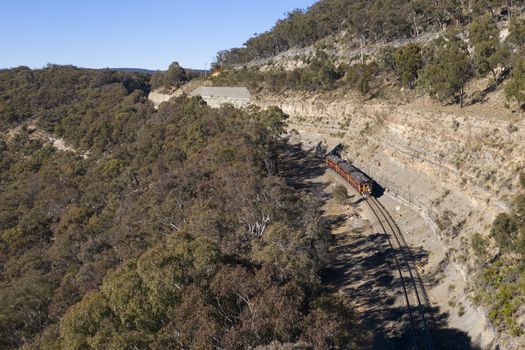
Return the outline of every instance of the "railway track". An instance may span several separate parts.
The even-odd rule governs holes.
[[[425,306],[428,306],[428,300],[419,275],[416,270],[412,268],[409,257],[409,250],[399,228],[388,212],[376,198],[369,197],[365,200],[376,218],[382,229],[387,236],[388,242],[392,250],[394,260],[399,277],[404,297],[410,331],[411,341],[415,350],[433,350],[433,345],[428,322],[425,312]]]

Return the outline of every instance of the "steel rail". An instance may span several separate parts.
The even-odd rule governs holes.
[[[415,294],[417,302],[417,308],[421,317],[423,325],[423,329],[425,336],[426,349],[432,350],[433,346],[427,322],[423,308],[416,281],[414,277],[406,251],[407,249],[407,245],[403,237],[399,228],[393,219],[388,212],[384,207],[376,198],[370,197],[370,201],[373,202],[380,212],[385,219],[399,247],[400,252],[403,258],[403,262],[406,267],[410,277],[410,281],[414,289]],[[403,241],[404,245],[400,242]],[[375,213],[375,214],[377,218],[377,214]]]
[[[410,304],[410,299],[409,301],[408,293],[405,281],[399,261],[393,245],[389,236],[381,219],[368,200],[366,202],[370,208],[372,212],[376,217],[381,227],[386,235],[387,235],[387,239],[391,248],[394,259],[399,275],[401,281],[402,287],[404,294],[407,312],[409,317],[412,340],[416,350],[418,350],[418,345],[416,340],[415,323]]]

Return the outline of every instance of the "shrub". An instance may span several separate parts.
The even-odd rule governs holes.
[[[334,197],[336,201],[340,204],[346,204],[346,203],[348,199],[348,193],[347,189],[344,185],[338,184],[337,183],[334,187],[333,192]]]
[[[518,104],[519,108],[523,108],[525,104],[525,59],[521,57],[516,64],[513,70],[512,77],[505,87],[505,93],[507,98],[516,100]]]
[[[514,220],[510,215],[505,213],[500,213],[497,217],[493,224],[492,228],[491,233],[494,238],[496,242],[502,249],[507,251],[513,249],[517,238],[518,232],[518,228]]]
[[[476,256],[482,259],[486,257],[487,253],[487,243],[485,239],[478,233],[476,233],[472,236],[471,241],[471,245],[474,252]]]
[[[417,45],[413,44],[407,44],[401,48],[397,49],[394,54],[395,70],[402,84],[407,85],[411,90],[414,82],[417,79],[419,70],[422,68],[422,62],[421,49]]]

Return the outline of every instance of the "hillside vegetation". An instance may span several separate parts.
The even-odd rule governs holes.
[[[241,349],[274,343],[300,343],[305,348],[336,348],[348,343],[357,348],[364,338],[352,312],[343,301],[323,294],[319,280],[327,261],[328,235],[321,221],[317,201],[290,189],[278,175],[286,116],[279,109],[240,111],[228,106],[214,111],[199,98],[180,98],[173,103],[161,105],[157,113],[144,96],[150,87],[147,76],[53,66],[40,70],[21,68],[0,71],[0,190],[0,347],[6,349],[129,349],[218,348]],[[62,152],[42,140],[34,138],[28,123],[62,138],[86,156],[70,151]]]
[[[488,12],[494,16],[510,16],[513,10],[523,5],[523,1],[479,0],[470,1],[452,0],[433,1],[427,0],[380,0],[376,1],[358,0],[320,0],[306,10],[297,9],[289,13],[285,19],[277,21],[271,30],[248,39],[242,48],[235,48],[218,52],[217,63],[222,66],[246,63],[252,60],[271,57],[288,49],[309,46],[321,39],[344,31],[348,41],[356,38],[365,42],[389,41],[394,39],[415,37],[425,32],[442,29],[450,25],[461,25],[470,23],[473,19]]]
[[[525,296],[525,178],[525,173],[521,173],[520,181],[522,186],[513,202],[511,210],[507,213],[501,213],[493,223],[490,233],[497,246],[496,254],[490,250],[491,242],[484,239],[478,234],[473,236],[471,243],[477,259],[483,266],[478,282],[477,301],[489,306],[489,317],[500,330],[506,330],[517,336],[523,334],[523,322],[521,318]]]
[[[395,84],[394,94],[399,94],[399,87],[423,92],[444,103],[457,103],[463,106],[465,99],[465,87],[472,79],[489,76],[490,84],[476,96],[472,97],[471,103],[481,102],[488,92],[493,91],[505,82],[505,92],[509,102],[519,108],[523,108],[525,99],[525,61],[524,57],[525,17],[516,17],[510,21],[509,35],[501,42],[497,19],[488,14],[475,18],[470,25],[462,27],[452,26],[439,37],[424,45],[410,43],[397,48],[386,46],[379,50],[372,56],[366,56],[362,62],[354,57],[347,59],[335,58],[320,48],[312,55],[302,58],[303,66],[289,70],[273,67],[271,63],[264,69],[256,67],[226,70],[213,79],[215,85],[245,85],[256,91],[262,90],[277,93],[287,90],[296,90],[309,92],[342,89],[353,89],[368,97],[379,97],[388,95],[387,91]]]
[[[463,106],[465,99],[464,89],[469,80],[490,75],[493,81],[480,95],[473,98],[473,103],[481,101],[486,93],[495,89],[510,77],[505,91],[510,102],[521,108],[525,100],[524,55],[525,20],[522,16],[525,4],[521,1],[512,2],[512,7],[505,1],[380,1],[369,2],[325,0],[317,3],[306,11],[295,11],[284,20],[278,21],[273,29],[249,40],[243,48],[219,52],[216,64],[223,67],[237,66],[236,69],[225,70],[214,80],[217,85],[246,85],[254,90],[265,89],[271,92],[278,92],[289,89],[311,92],[350,88],[370,97],[384,96],[392,81],[399,87],[411,90],[416,88],[440,101],[457,103]],[[262,68],[256,65],[248,67],[241,65],[255,59],[271,57],[284,50],[314,44],[315,50],[310,54],[288,58],[295,63],[289,70],[269,60]],[[384,42],[381,48],[369,55],[364,54],[365,50],[359,54],[347,57],[335,54],[337,47],[328,47],[327,42],[336,40],[341,46],[343,42],[353,43],[364,48],[369,44]],[[427,43],[410,42],[396,47],[388,45],[388,41],[400,38],[413,38],[424,32],[445,29],[437,38]],[[507,27],[508,35],[500,35],[502,25]],[[321,26],[313,35],[307,30]],[[340,30],[345,30],[346,37],[340,37]]]

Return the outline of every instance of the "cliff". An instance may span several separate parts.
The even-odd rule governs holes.
[[[334,92],[311,95],[303,93],[289,93],[285,95],[257,94],[253,102],[262,107],[277,105],[290,115],[289,126],[291,136],[299,139],[308,147],[324,141],[329,148],[340,142],[345,144],[344,156],[375,179],[388,194],[412,205],[428,221],[446,254],[442,262],[436,264],[433,271],[427,271],[426,280],[440,284],[449,283],[450,274],[460,275],[463,282],[453,287],[465,304],[478,314],[474,327],[468,319],[450,321],[464,324],[464,328],[475,327],[468,333],[485,347],[495,335],[494,329],[484,317],[486,310],[471,301],[475,295],[474,276],[480,271],[471,248],[472,234],[479,233],[486,236],[496,215],[507,210],[518,186],[518,175],[525,165],[525,122],[521,116],[503,107],[501,91],[496,91],[482,104],[474,104],[461,109],[457,106],[444,106],[425,97],[401,96],[396,100],[366,100],[353,93]],[[517,339],[502,335],[497,342],[504,348],[515,348]],[[440,289],[449,290],[452,285],[443,285]]]

